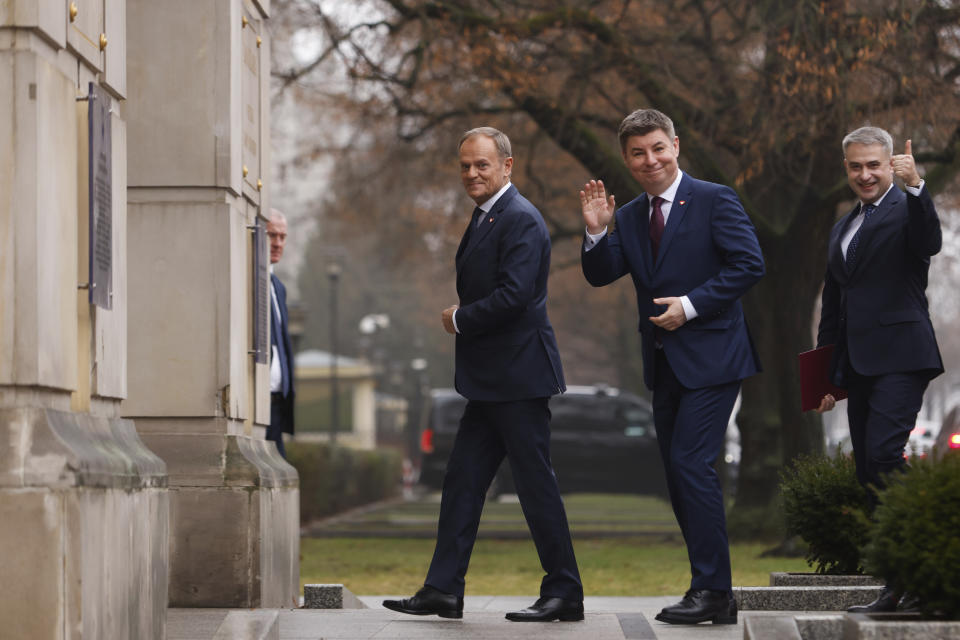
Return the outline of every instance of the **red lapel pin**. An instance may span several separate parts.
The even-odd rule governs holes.
[[[491,223],[495,220],[492,217],[487,220]]]
[[[686,204],[684,203],[687,201],[683,200],[680,200],[679,203],[681,206]]]

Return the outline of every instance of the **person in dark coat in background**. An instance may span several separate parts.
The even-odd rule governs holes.
[[[271,334],[270,380],[271,400],[271,418],[266,434],[266,439],[274,441],[281,456],[286,457],[283,437],[284,433],[294,434],[294,359],[289,332],[285,287],[274,273],[272,268],[282,257],[287,236],[287,222],[285,216],[278,210],[272,208],[270,219],[266,227],[269,241],[271,269],[270,280]]]

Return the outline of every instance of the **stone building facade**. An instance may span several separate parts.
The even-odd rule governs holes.
[[[252,431],[269,420],[268,370],[250,354],[256,329],[252,231],[268,210],[269,83],[268,0],[0,0],[0,546],[0,572],[5,586],[0,603],[5,638],[56,639],[164,638],[167,606],[295,607],[299,586],[297,473]],[[109,121],[109,160],[93,187],[99,207],[109,202],[109,217],[90,216],[89,149],[95,138],[88,123],[91,89],[107,106],[97,126]],[[107,304],[91,304],[90,253],[101,263],[107,246]]]

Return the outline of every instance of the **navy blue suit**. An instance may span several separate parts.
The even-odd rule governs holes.
[[[280,279],[271,273],[271,280],[277,297],[277,306],[270,302],[271,316],[271,357],[273,357],[273,347],[276,347],[280,362],[282,378],[282,386],[280,391],[271,393],[271,422],[267,429],[266,439],[275,441],[279,452],[285,457],[282,433],[294,434],[294,359],[288,327],[288,314],[286,302],[286,290]],[[279,317],[275,308],[279,306]]]
[[[943,364],[929,316],[926,295],[930,257],[940,251],[942,240],[940,223],[934,204],[924,186],[918,196],[906,194],[894,185],[882,199],[876,211],[862,225],[854,265],[848,269],[840,244],[852,220],[861,212],[859,204],[833,227],[830,238],[817,345],[836,344],[831,370],[832,382],[848,390],[848,417],[859,482],[883,487],[883,475],[904,465],[904,448],[915,422],[928,381],[943,372]]]
[[[457,289],[458,295],[455,386],[468,400],[449,459],[443,485],[436,549],[424,584],[460,596],[464,594],[465,577],[487,490],[504,457],[508,458],[520,502],[545,572],[541,585],[541,596],[581,601],[583,593],[564,509],[550,459],[549,397],[566,390],[555,337],[546,312],[547,283],[550,261],[550,239],[541,214],[511,185],[483,218],[479,227],[468,226],[456,255]]]
[[[759,360],[746,325],[740,298],[764,274],[764,264],[754,228],[732,189],[683,175],[668,217],[655,262],[649,237],[650,198],[644,193],[615,212],[616,227],[593,248],[581,254],[583,273],[592,286],[604,286],[630,273],[637,293],[645,385],[653,391],[654,420],[673,508],[687,544],[692,573],[691,589],[731,590],[729,554],[720,482],[713,467],[724,446],[724,434],[742,380],[760,371]],[[687,296],[699,315],[674,331],[661,330],[647,318],[663,314],[664,307],[653,304],[653,298]]]

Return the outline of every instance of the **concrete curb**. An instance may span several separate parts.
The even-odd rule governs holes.
[[[218,628],[213,640],[279,640],[279,610],[234,610],[228,612],[225,618]]]
[[[738,608],[744,611],[755,610],[778,611],[844,611],[850,606],[866,604],[874,600],[883,588],[879,586],[835,586],[831,587],[734,587],[733,592],[737,600]]]
[[[368,606],[342,584],[304,584],[303,609],[364,609]]]

